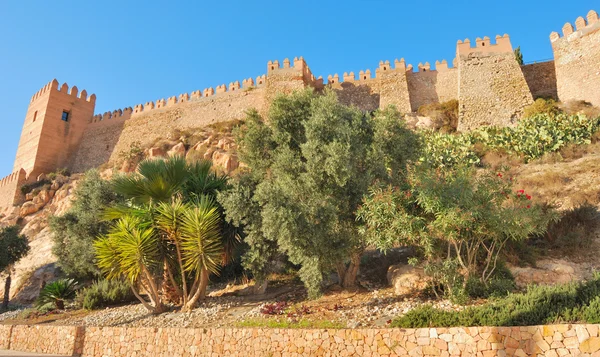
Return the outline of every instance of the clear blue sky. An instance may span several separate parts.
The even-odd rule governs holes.
[[[100,113],[199,89],[265,74],[267,61],[303,55],[315,76],[371,69],[373,73],[380,60],[404,58],[415,66],[420,62],[454,59],[456,40],[509,33],[514,47],[521,46],[526,62],[552,58],[549,33],[560,30],[566,21],[574,22],[577,16],[585,16],[590,9],[600,10],[598,1],[563,0],[443,1],[353,0],[258,1],[254,0],[216,1],[134,1],[0,0],[0,119],[2,123],[0,134],[0,178],[11,172],[21,130],[30,97],[46,83],[54,78],[97,95],[96,113]]]

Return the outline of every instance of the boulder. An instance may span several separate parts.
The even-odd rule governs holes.
[[[206,160],[212,160],[213,158],[213,156],[216,151],[217,150],[213,147],[209,147],[204,154],[203,157]]]
[[[165,156],[165,152],[161,149],[163,148],[155,147],[150,149],[149,148],[148,157],[151,158],[163,157]]]
[[[19,214],[20,217],[24,217],[28,215],[32,214],[38,211],[39,210],[37,204],[33,202],[25,202],[21,207]]]
[[[29,192],[31,193],[27,193],[25,196],[25,200],[28,201],[32,201],[34,197],[33,194],[34,193]]]
[[[230,173],[238,167],[239,163],[236,156],[232,154],[225,152],[220,151],[216,151],[212,157],[213,164],[217,167],[222,168],[225,172]]]
[[[173,157],[177,156],[184,157],[186,152],[185,146],[182,142],[179,143],[173,147],[168,151],[168,155],[169,157]]]
[[[51,186],[51,189],[55,191],[59,189],[61,185],[58,181],[54,181]]]
[[[388,268],[387,277],[388,283],[395,288],[394,289],[396,295],[407,295],[426,288],[430,280],[424,272],[423,268],[413,266],[406,264],[399,264],[397,265],[393,265]]]

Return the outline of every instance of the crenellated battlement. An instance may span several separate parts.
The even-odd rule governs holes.
[[[31,103],[43,96],[53,91],[57,91],[71,96],[77,99],[93,103],[95,103],[96,98],[95,94],[88,96],[86,90],[82,90],[81,93],[75,85],[69,89],[68,83],[64,83],[59,87],[59,83],[57,79],[53,79],[32,96],[30,102]]]
[[[16,181],[22,180],[26,174],[24,170],[22,168],[21,170],[14,172],[9,175],[6,176],[0,180],[0,187],[4,187]]]
[[[458,40],[457,43],[457,54],[460,56],[466,56],[473,53],[512,53],[513,49],[508,35],[504,34],[503,36],[497,35],[495,39],[496,44],[492,44],[490,38],[486,36],[483,39],[478,37],[475,41],[475,47],[472,47],[469,39],[465,39],[464,41]]]
[[[101,122],[105,123],[108,121],[114,122],[116,121],[129,119],[131,116],[131,114],[137,109],[135,108],[128,107],[124,109],[120,109],[110,112],[106,112],[102,114],[98,114],[93,116],[89,124],[99,123]]]
[[[600,25],[599,16],[597,12],[593,10],[590,10],[585,18],[580,16],[575,21],[575,27],[569,22],[565,23],[565,24],[562,28],[562,34],[563,34],[562,38],[558,32],[552,32],[550,35],[550,41],[553,43],[563,38],[567,38],[567,41],[571,35],[578,37],[587,33],[600,29]]]

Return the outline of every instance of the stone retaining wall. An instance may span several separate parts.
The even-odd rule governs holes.
[[[599,325],[550,325],[548,326],[511,327],[432,328],[418,329],[329,329],[325,330],[309,329],[235,329],[134,328],[100,327],[12,326],[12,334],[9,326],[0,326],[0,348],[88,357],[121,356],[163,356],[167,357],[184,356],[359,356],[542,356],[550,357],[569,356],[592,357],[600,356]],[[10,335],[10,346],[6,346],[6,334]]]

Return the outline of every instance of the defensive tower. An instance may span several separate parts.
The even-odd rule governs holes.
[[[24,169],[29,180],[41,173],[51,172],[59,168],[68,167],[68,160],[76,151],[86,127],[94,113],[96,96],[92,93],[89,97],[84,89],[80,93],[75,85],[70,89],[66,83],[59,88],[58,80],[54,79],[33,95],[28,108],[20,139],[14,166],[14,172]]]

